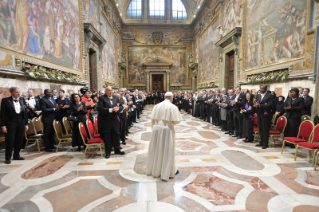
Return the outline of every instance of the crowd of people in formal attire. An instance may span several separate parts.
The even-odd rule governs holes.
[[[174,98],[173,102],[180,110],[184,110],[195,117],[219,127],[228,135],[241,139],[245,142],[252,142],[254,139],[253,123],[257,113],[259,133],[260,135],[260,142],[256,145],[264,149],[268,148],[269,132],[272,124],[276,124],[278,118],[284,114],[287,119],[287,125],[284,134],[285,137],[296,137],[298,133],[301,122],[301,116],[306,115],[311,116],[311,109],[313,102],[313,97],[309,96],[310,88],[292,88],[286,97],[281,95],[279,96],[273,91],[268,91],[267,86],[261,86],[259,90],[255,93],[248,89],[243,90],[239,87],[226,90],[225,88],[212,90],[200,90],[196,92],[183,91],[174,93]],[[289,146],[294,148],[294,145]]]
[[[129,129],[136,123],[140,116],[146,103],[146,93],[136,90],[128,90],[125,88],[121,88],[114,93],[111,87],[106,87],[104,92],[95,90],[92,92],[86,87],[81,88],[78,93],[67,93],[63,90],[54,90],[46,89],[35,97],[33,90],[21,93],[19,87],[13,87],[9,89],[12,96],[2,99],[1,108],[1,129],[5,136],[5,163],[10,165],[13,151],[14,150],[13,160],[25,160],[20,155],[20,149],[24,147],[25,143],[25,133],[28,129],[29,121],[36,117],[40,117],[43,124],[43,137],[44,151],[51,152],[57,148],[55,145],[55,136],[53,124],[54,120],[58,121],[63,125],[62,118],[72,116],[73,127],[72,132],[72,147],[77,147],[80,152],[83,146],[85,146],[78,127],[80,122],[86,125],[86,120],[92,120],[97,116],[99,121],[99,133],[105,144],[105,157],[109,158],[112,150],[116,154],[126,154],[121,150],[120,143],[126,146],[126,140],[129,133]],[[64,127],[61,128],[65,131]]]
[[[24,134],[28,129],[28,121],[36,117],[41,117],[43,125],[43,135],[44,151],[51,152],[56,149],[53,123],[54,119],[63,124],[62,118],[72,116],[77,118],[73,122],[72,147],[77,147],[80,152],[84,144],[78,127],[79,123],[86,124],[86,120],[93,120],[96,116],[98,120],[98,132],[103,140],[105,148],[105,157],[109,158],[112,151],[116,154],[125,154],[121,149],[121,143],[125,146],[129,130],[140,117],[146,104],[156,104],[164,101],[165,91],[146,92],[122,88],[114,92],[111,87],[106,87],[104,91],[90,91],[86,86],[77,93],[67,93],[63,90],[53,90],[47,89],[35,97],[33,90],[21,93],[19,87],[13,87],[9,89],[12,96],[2,99],[1,108],[1,129],[5,136],[5,163],[11,163],[12,153],[14,149],[13,160],[24,160],[20,155],[20,150],[24,145]],[[253,142],[253,121],[257,113],[260,141],[257,145],[265,149],[268,145],[270,126],[276,123],[277,119],[285,113],[287,120],[287,129],[284,137],[292,137],[297,136],[302,114],[311,116],[311,108],[313,101],[308,88],[292,88],[287,97],[279,96],[273,91],[268,91],[266,86],[261,86],[259,91],[255,93],[247,89],[243,90],[239,87],[232,89],[198,90],[197,92],[185,91],[175,92],[172,101],[178,108],[213,125],[218,126],[227,134],[239,139],[244,138],[244,142]],[[274,114],[276,119],[272,122]]]

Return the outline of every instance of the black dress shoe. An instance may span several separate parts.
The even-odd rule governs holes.
[[[56,150],[58,148],[54,146],[53,146],[49,149]]]
[[[123,155],[126,153],[123,151],[118,150],[114,152],[114,154]]]
[[[106,159],[109,159],[110,158],[110,154],[108,153],[106,153],[105,156]]]
[[[13,160],[24,160],[24,158],[23,158],[19,156],[20,157],[14,157]]]
[[[128,138],[125,138],[125,140],[128,140]]]
[[[179,170],[177,170],[175,174],[176,175],[178,175],[179,174]],[[169,177],[169,179],[173,179],[173,177]],[[167,182],[167,181],[166,180],[166,182]]]
[[[5,164],[11,164],[11,160],[5,160]]]
[[[230,134],[230,132],[226,132],[223,134]]]
[[[267,149],[268,147],[267,146],[263,146],[262,149]]]
[[[231,132],[230,131],[229,136],[234,135],[234,134],[235,133]]]
[[[261,145],[263,144],[257,144],[254,146],[259,147],[263,146]]]
[[[127,145],[126,144],[125,140],[124,142],[122,142],[123,145]]]
[[[47,149],[47,148],[43,151],[48,152],[52,152],[52,149]]]
[[[234,134],[236,135],[231,136],[234,137],[238,137],[238,135]]]

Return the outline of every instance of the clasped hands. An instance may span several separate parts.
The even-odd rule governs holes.
[[[291,105],[287,105],[289,106],[285,107],[285,110],[290,110],[292,108]]]
[[[112,110],[114,112],[118,112],[119,110],[119,104],[118,102],[117,106],[113,107]]]

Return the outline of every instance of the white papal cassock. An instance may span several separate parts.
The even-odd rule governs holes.
[[[148,151],[147,165],[146,174],[151,175],[155,177],[162,177],[160,178],[167,181],[167,180],[174,177],[176,172],[175,159],[175,134],[174,125],[178,124],[182,119],[182,117],[178,109],[175,105],[170,102],[171,101],[167,99],[154,107],[152,113],[151,117],[152,123],[152,132],[151,139]]]

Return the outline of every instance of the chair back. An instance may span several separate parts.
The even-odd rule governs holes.
[[[94,128],[93,124],[91,120],[87,119],[86,122],[87,127],[88,129],[89,137],[92,138],[93,138],[94,134]]]
[[[313,122],[315,126],[319,124],[319,114],[318,114],[314,117],[314,121]]]
[[[300,138],[302,138],[309,139],[312,133],[314,126],[312,122],[308,120],[307,120],[303,122],[302,122],[299,128],[299,132],[297,137]]]
[[[254,121],[253,122],[255,123],[252,123],[256,126],[258,126],[258,120],[257,113],[255,113],[254,116]]]
[[[63,117],[63,119],[62,119],[65,130],[65,131],[67,134],[71,134],[72,133],[72,129],[70,123],[71,122],[67,120],[67,117]]]
[[[285,113],[281,116],[285,116],[286,118],[286,113]]]
[[[312,142],[314,142],[319,143],[319,124],[315,126],[313,130],[312,137]]]
[[[38,117],[39,120],[41,124],[43,130],[44,128],[42,120],[42,115]]]
[[[94,117],[94,118],[95,132],[98,133],[98,117]]]
[[[88,137],[85,125],[81,122],[80,122],[78,126],[79,127],[79,131],[82,138],[84,144],[86,145],[86,140],[87,142]]]
[[[277,122],[276,127],[275,129],[280,132],[283,133],[285,130],[287,124],[287,120],[286,117],[282,116],[278,118]]]
[[[307,115],[303,115],[301,118],[301,123],[307,120],[311,120],[310,116]]]
[[[62,127],[60,122],[58,120],[54,120],[53,123],[53,125],[56,135],[58,138],[63,135]]]
[[[28,123],[29,123],[28,127],[29,125],[28,129],[25,133],[26,139],[27,137],[28,136],[29,136],[37,134],[35,130],[34,124],[29,118]]]
[[[39,133],[43,133],[42,124],[38,118],[34,118],[32,121],[34,125],[36,133],[39,134]]]

